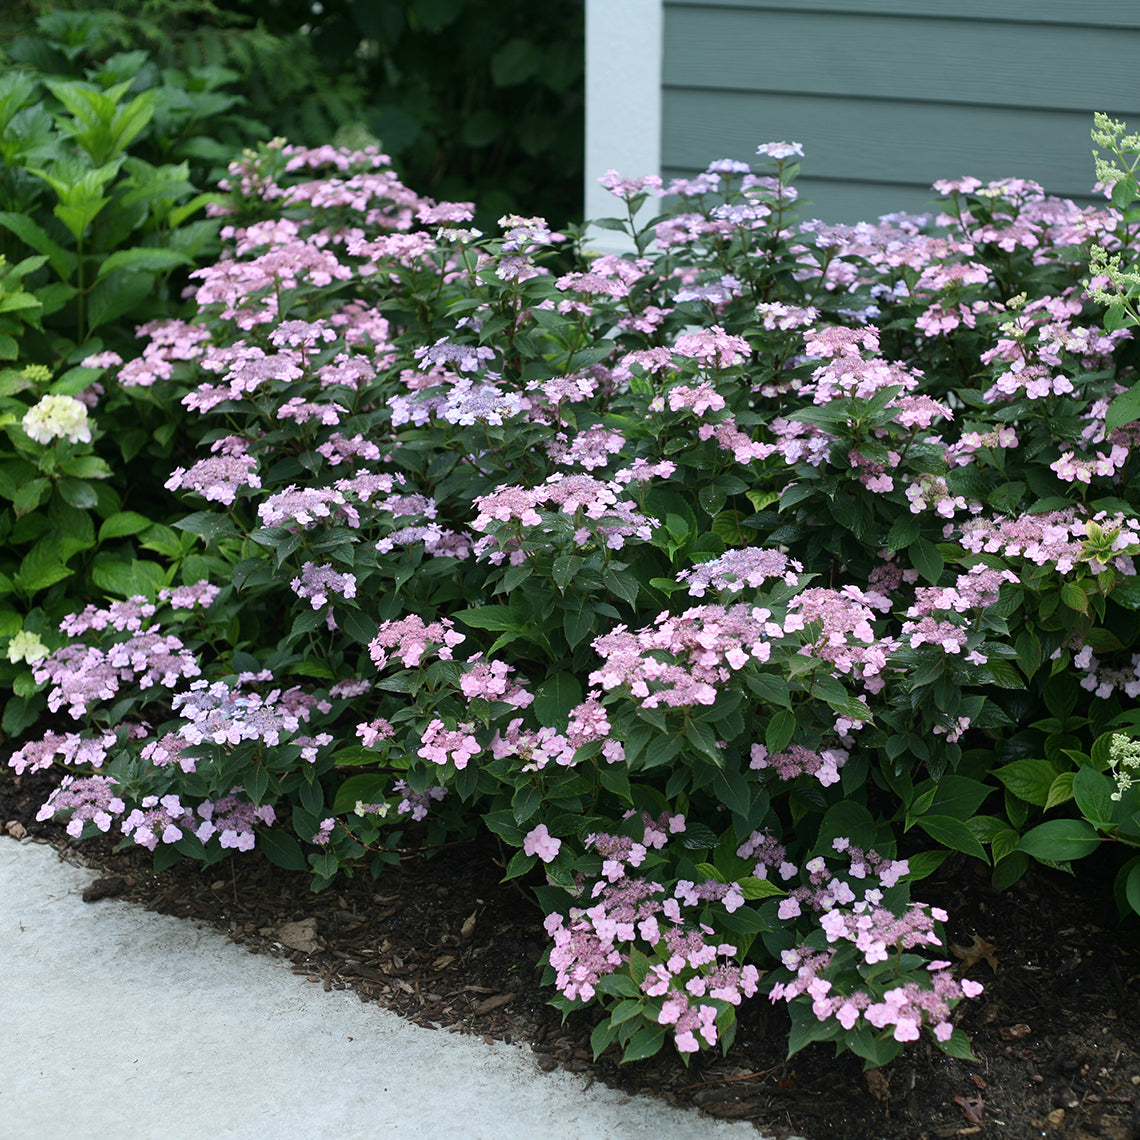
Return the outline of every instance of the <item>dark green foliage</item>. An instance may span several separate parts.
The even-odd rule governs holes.
[[[259,140],[278,134],[314,144],[329,141],[339,126],[358,117],[363,94],[343,68],[326,73],[316,61],[307,37],[300,33],[301,19],[290,32],[269,29],[259,21],[262,6],[247,2],[223,6],[203,0],[25,0],[22,20],[12,17],[6,27],[0,24],[0,50],[16,65],[51,74],[82,76],[86,68],[104,63],[119,52],[147,51],[156,71],[142,83],[166,82],[165,70],[228,72],[225,82],[241,94],[235,105],[241,110],[218,120],[219,111],[211,111],[211,137],[216,148],[206,156],[223,167],[228,157]]]
[[[116,52],[100,58],[95,50],[105,42],[101,24],[93,14],[55,13],[40,18],[36,34],[18,37],[8,45],[12,65],[0,75],[0,254],[15,262],[34,254],[40,261],[26,283],[35,288],[43,310],[20,346],[20,359],[50,366],[108,347],[132,355],[135,325],[177,306],[189,270],[203,257],[216,252],[219,221],[205,217],[205,208],[216,196],[199,191],[232,153],[218,138],[245,125],[235,113],[241,99],[223,88],[237,76],[224,68],[163,69],[144,51]]]
[[[126,50],[146,48],[158,69],[228,68],[243,101],[216,129],[219,155],[276,135],[310,146],[339,140],[357,146],[367,133],[379,138],[406,182],[437,199],[478,201],[478,224],[488,229],[502,213],[542,214],[557,226],[582,219],[584,28],[583,0],[534,5],[530,0],[327,0],[316,14],[308,0],[239,0],[223,6],[204,0],[25,0],[0,29],[0,47],[14,63],[62,75]],[[54,35],[70,37],[65,45],[51,44],[34,28],[34,19],[47,13],[56,21]]]
[[[330,0],[313,23],[313,43],[323,66],[331,72],[348,62],[367,91],[366,124],[395,159],[405,181],[434,197],[453,200],[476,199],[484,225],[506,212],[541,214],[557,225],[581,219],[584,40],[584,4],[579,0],[540,4],[519,0]],[[306,6],[282,0],[281,12]]]

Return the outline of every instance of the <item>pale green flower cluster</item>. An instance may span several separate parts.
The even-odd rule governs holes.
[[[1099,303],[1117,311],[1110,329],[1140,324],[1140,314],[1135,299],[1140,296],[1140,273],[1123,267],[1120,253],[1109,254],[1102,246],[1092,245],[1089,266],[1091,279],[1083,282],[1088,294]],[[1137,169],[1140,164],[1140,134],[1126,134],[1126,123],[1099,112],[1094,114],[1094,126],[1091,132],[1093,144],[1107,149],[1110,158],[1103,158],[1098,150],[1093,151],[1097,182],[1110,192],[1121,182],[1132,185],[1124,206],[1137,199]],[[1130,264],[1135,264],[1135,254],[1130,254]]]
[[[1119,801],[1135,781],[1133,771],[1140,768],[1140,741],[1135,741],[1120,733],[1115,733],[1110,737],[1109,752],[1109,762],[1113,777],[1117,786],[1117,791],[1110,796],[1113,801]]]
[[[1116,157],[1122,160],[1125,152],[1140,157],[1140,134],[1125,134],[1126,123],[1112,118],[1098,111],[1094,116],[1094,125],[1091,135],[1093,143],[1110,151]],[[1128,170],[1123,169],[1110,160],[1101,159],[1099,151],[1093,150],[1097,181],[1108,188],[1135,172],[1137,163],[1135,159]]]
[[[49,655],[49,651],[37,634],[20,629],[10,640],[7,652],[8,659],[13,665],[22,661],[31,665]]]
[[[38,385],[46,385],[51,381],[52,375],[51,371],[46,366],[39,364],[28,364],[22,369],[20,374],[22,378]]]
[[[92,441],[91,426],[88,420],[87,407],[75,397],[60,395],[46,395],[23,417],[22,426],[29,437],[44,446],[57,438],[66,437],[71,443]]]
[[[1092,277],[1084,283],[1089,295],[1098,302],[1106,306],[1123,305],[1132,312],[1131,298],[1140,294],[1140,272],[1122,268],[1120,253],[1108,254],[1105,249],[1094,244],[1091,248],[1089,266]],[[1097,278],[1105,278],[1109,283],[1109,288],[1099,282]]]

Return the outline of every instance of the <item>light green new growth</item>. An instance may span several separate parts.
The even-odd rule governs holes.
[[[22,378],[39,385],[46,385],[52,380],[52,373],[50,369],[44,365],[40,364],[28,364],[22,370],[20,374]]]
[[[1084,284],[1089,296],[1106,307],[1123,306],[1140,324],[1140,316],[1131,300],[1140,294],[1140,271],[1122,269],[1120,253],[1108,254],[1104,247],[1093,245],[1090,251],[1089,265],[1091,276]],[[1099,277],[1108,280],[1107,286],[1099,282]]]
[[[1120,733],[1115,733],[1110,737],[1109,762],[1113,777],[1117,786],[1117,791],[1110,796],[1113,801],[1119,801],[1124,793],[1135,783],[1132,770],[1140,768],[1140,741],[1135,741]]]
[[[1113,203],[1118,209],[1126,210],[1140,195],[1136,172],[1140,164],[1140,134],[1126,134],[1126,124],[1097,111],[1091,133],[1092,143],[1109,151],[1109,158],[1102,158],[1099,150],[1093,150],[1097,182],[1112,194]],[[1089,266],[1091,279],[1083,283],[1092,299],[1116,311],[1116,315],[1106,327],[1117,328],[1140,323],[1140,314],[1134,300],[1140,293],[1140,273],[1123,267],[1120,251],[1109,254],[1105,247],[1092,245]],[[1126,231],[1116,233],[1116,237],[1127,246]]]
[[[1094,114],[1094,127],[1091,133],[1093,143],[1110,151],[1123,162],[1125,153],[1133,155],[1133,161],[1126,171],[1113,162],[1101,159],[1099,151],[1093,150],[1097,181],[1107,187],[1111,187],[1121,180],[1134,173],[1140,158],[1140,134],[1124,134],[1127,125],[1122,121],[1115,120],[1100,111]]]

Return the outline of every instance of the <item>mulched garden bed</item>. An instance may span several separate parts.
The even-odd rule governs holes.
[[[687,1068],[672,1054],[622,1067],[609,1052],[593,1063],[588,1039],[596,1017],[590,1012],[573,1015],[563,1024],[549,1004],[538,961],[547,944],[539,913],[518,885],[499,883],[503,868],[494,842],[465,844],[411,855],[377,879],[344,880],[320,895],[311,892],[307,875],[281,871],[255,853],[206,869],[185,859],[160,877],[152,875],[148,853],[133,849],[115,855],[109,842],[93,841],[80,854],[104,875],[83,897],[93,905],[108,895],[125,898],[159,912],[206,922],[253,951],[290,957],[295,972],[327,990],[349,989],[430,1029],[529,1043],[542,1070],[561,1068],[630,1092],[655,1096],[720,1117],[753,1121],[767,1133],[848,1140],[929,1140],[962,1136],[1140,1139],[1140,923],[1117,924],[1108,885],[1036,870],[1013,889],[995,893],[971,862],[952,860],[916,894],[948,909],[955,953],[986,988],[982,998],[962,1004],[960,1026],[971,1036],[980,1065],[948,1058],[924,1040],[887,1068],[864,1074],[861,1062],[816,1045],[785,1061],[786,1016],[763,1000],[746,1004],[730,1055],[697,1057]],[[54,843],[64,858],[81,858],[60,826],[33,818],[55,781],[49,772],[17,776],[0,770],[0,828]]]

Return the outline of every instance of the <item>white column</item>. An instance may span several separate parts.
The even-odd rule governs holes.
[[[586,0],[586,85],[585,218],[624,216],[624,205],[596,182],[608,170],[617,169],[623,177],[640,177],[661,172],[661,87],[663,0]],[[594,229],[592,245],[611,251],[618,247],[622,235]],[[655,200],[646,204],[646,210],[658,207]]]

